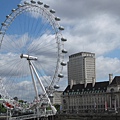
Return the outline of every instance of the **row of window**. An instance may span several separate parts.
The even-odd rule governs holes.
[[[63,95],[79,95],[92,93],[102,93],[106,91],[104,90],[95,90],[93,91],[89,91],[77,92],[66,92],[68,93],[64,92]]]
[[[92,109],[99,108],[105,108],[105,105],[90,105],[84,106],[86,105],[82,105],[80,106],[69,106],[69,109],[78,109],[76,108],[81,109],[91,109],[94,108]]]

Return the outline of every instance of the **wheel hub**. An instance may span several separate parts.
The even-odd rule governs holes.
[[[28,60],[37,60],[37,57],[33,56],[30,56],[26,54],[22,54],[21,53],[20,58],[26,58]]]

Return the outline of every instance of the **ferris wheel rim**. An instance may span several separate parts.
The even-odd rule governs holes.
[[[27,9],[29,7],[36,7],[40,9],[43,9],[44,12],[46,10],[47,11],[46,14],[51,13],[49,14],[51,15],[50,18],[52,22],[50,23],[52,24],[55,31],[56,37],[57,40],[58,38],[58,47],[59,47],[60,43],[59,44],[60,40],[62,41],[66,39],[63,39],[62,35],[60,31],[65,29],[57,23],[59,22],[55,22],[57,21],[61,20],[60,19],[54,16],[54,19],[52,19],[53,15],[52,13],[49,12],[51,11],[46,9],[49,7],[46,5],[44,5],[44,7],[39,6],[35,4],[25,4],[23,5],[20,6],[20,4],[17,9],[13,9],[10,15],[6,17],[6,19],[2,24],[1,28],[0,29],[0,34],[2,34],[2,39],[0,45],[1,47],[4,36],[5,35],[8,28],[10,26],[17,16],[17,15],[22,14],[22,12],[21,10],[19,14],[19,11],[18,13],[16,12],[22,8],[20,7],[25,7]],[[60,74],[57,74],[58,72],[57,68],[58,69],[59,69],[58,66],[56,66],[55,74],[54,78],[50,84],[49,88],[50,87],[54,87],[53,86],[56,81],[55,80],[56,77],[60,78],[58,80],[63,77],[62,72],[63,66],[66,64],[63,64],[64,62],[62,59],[61,66]],[[62,50],[60,49],[58,48],[58,53],[59,51],[60,53],[58,55],[57,65],[60,63],[60,58],[59,58],[61,53],[66,53],[65,52],[65,49],[63,49],[62,52],[60,51],[59,50]],[[62,58],[64,59],[64,55]],[[14,17],[12,16],[13,14],[14,16]],[[10,21],[10,22],[7,21],[11,20]],[[60,38],[57,37],[60,36]],[[25,10],[24,8],[23,10]],[[49,16],[48,17],[49,19]]]

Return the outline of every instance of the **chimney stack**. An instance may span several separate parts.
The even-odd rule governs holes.
[[[96,86],[95,85],[96,80],[94,79],[96,78],[92,77],[92,87]]]
[[[109,84],[111,84],[113,79],[113,74],[109,74]]]
[[[72,80],[71,79],[70,88],[71,90],[73,86],[74,85],[74,81]]]
[[[84,85],[85,89],[87,86],[87,81],[85,80]]]

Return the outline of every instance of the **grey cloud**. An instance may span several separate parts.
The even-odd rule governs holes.
[[[115,1],[111,0],[74,0],[76,1],[70,0],[63,0],[65,1],[59,0],[56,1],[52,0],[46,0],[42,1],[46,4],[49,4],[51,9],[52,9],[52,8],[56,10],[56,14],[63,18],[68,20],[81,19],[89,18],[89,17],[91,18],[96,15],[103,14],[103,13],[106,14],[110,14],[115,16],[115,15],[119,16],[120,12],[119,13],[120,9],[120,1],[118,0],[113,0]],[[26,1],[26,0],[21,0],[23,1],[21,2],[25,1]],[[31,0],[27,0],[27,1],[29,1]]]
[[[116,0],[112,1],[114,0],[75,0],[73,3],[73,0],[65,0],[64,2],[60,0],[56,0],[58,1],[48,1],[51,5],[52,3],[52,7],[54,7],[59,15],[65,18],[75,19],[79,18],[83,19],[87,17],[91,17],[90,18],[95,15],[98,15],[102,13],[117,15],[119,15],[120,11],[119,4],[120,6],[120,1]]]

